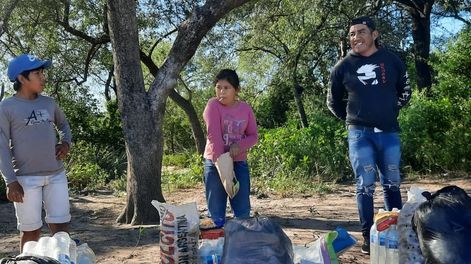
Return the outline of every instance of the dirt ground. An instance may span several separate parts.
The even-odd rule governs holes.
[[[72,237],[89,244],[97,256],[97,263],[159,263],[159,237],[158,226],[145,226],[141,227],[115,224],[115,220],[125,203],[125,197],[116,197],[105,192],[100,194],[81,196],[72,195],[71,199],[72,207],[72,218],[71,231]],[[358,243],[339,257],[341,263],[369,263],[369,257],[360,253],[361,236],[356,207],[353,185],[336,185],[332,194],[289,198],[284,198],[269,194],[264,198],[251,197],[253,209],[261,215],[267,216],[280,225],[294,244],[303,244],[313,241],[323,234],[334,229],[339,226],[343,227],[358,239]],[[15,255],[19,253],[18,243],[19,239],[13,205],[9,203],[0,203],[0,258],[9,255]],[[196,201],[201,214],[205,214],[207,209],[205,204],[203,187],[181,190],[164,193],[168,203],[179,204]],[[456,179],[445,181],[437,180],[429,181],[404,182],[402,189],[404,202],[407,198],[406,192],[413,184],[430,191],[434,191],[448,185],[453,184],[465,189],[469,194],[471,190],[471,181],[467,179]],[[382,194],[379,187],[375,195],[375,208],[382,208]],[[44,227],[43,234],[49,232]]]

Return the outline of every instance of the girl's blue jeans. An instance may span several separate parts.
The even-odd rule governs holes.
[[[206,199],[208,207],[209,215],[215,223],[216,225],[220,226],[224,225],[226,213],[227,200],[228,196],[222,184],[217,170],[213,162],[209,159],[205,159],[204,166],[204,176]],[[234,169],[235,175],[239,182],[240,187],[238,193],[231,199],[229,199],[235,217],[240,218],[245,218],[249,217],[251,208],[249,196],[250,194],[250,180],[249,169],[247,161],[234,161]]]
[[[375,183],[376,175],[378,174],[383,189],[385,206],[386,210],[391,210],[394,208],[402,209],[402,205],[400,189],[400,161],[401,155],[399,134],[396,132],[377,132],[373,128],[354,126],[349,126],[348,132],[349,152],[350,161],[354,172],[356,183],[356,196],[363,236],[367,238],[371,227],[373,223],[374,211],[374,202],[373,197],[375,190]]]

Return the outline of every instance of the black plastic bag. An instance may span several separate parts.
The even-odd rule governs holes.
[[[0,259],[0,264],[60,264],[60,262],[55,259],[49,257],[36,255],[31,255],[33,256],[26,256],[8,257]]]
[[[427,263],[434,264],[471,264],[471,197],[462,189],[456,186],[448,186],[439,190],[433,194],[427,192],[421,193],[428,200],[421,204],[415,213],[412,222],[414,230],[418,235],[421,251]]]
[[[221,264],[238,264],[242,263],[247,264],[293,264],[293,249],[291,241],[281,228],[276,224],[272,222],[266,217],[254,217],[254,218],[231,220],[227,222],[224,228],[225,232],[225,240],[222,260]]]

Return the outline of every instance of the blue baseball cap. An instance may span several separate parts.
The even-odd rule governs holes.
[[[8,77],[11,82],[15,82],[17,78],[21,73],[25,71],[32,70],[40,68],[49,68],[52,64],[52,60],[41,60],[35,56],[30,54],[23,54],[18,56],[11,60],[8,66]]]

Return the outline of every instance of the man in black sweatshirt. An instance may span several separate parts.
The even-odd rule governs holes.
[[[330,111],[337,117],[346,121],[348,129],[349,155],[356,181],[356,195],[364,243],[362,247],[362,252],[368,254],[370,250],[369,239],[370,228],[373,224],[374,208],[373,199],[376,175],[378,172],[384,195],[385,209],[402,208],[400,189],[400,154],[399,125],[397,119],[399,111],[409,100],[411,95],[411,90],[405,65],[395,54],[379,46],[378,39],[379,34],[372,19],[368,17],[360,17],[352,20],[349,32],[350,44],[352,49],[347,56],[336,64],[331,73],[327,102]]]

